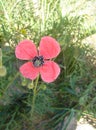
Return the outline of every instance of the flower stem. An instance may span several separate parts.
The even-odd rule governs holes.
[[[2,51],[0,47],[0,67],[2,67]]]
[[[35,105],[36,95],[37,91],[37,87],[39,79],[39,75],[36,80],[35,85],[33,91],[33,96],[32,103],[31,116],[31,120],[33,115]]]

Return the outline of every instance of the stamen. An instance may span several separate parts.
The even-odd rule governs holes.
[[[37,67],[39,67],[43,65],[44,64],[44,60],[43,56],[35,56],[32,61],[34,66]]]

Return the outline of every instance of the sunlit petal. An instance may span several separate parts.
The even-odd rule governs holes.
[[[18,59],[27,60],[31,59],[36,56],[37,56],[37,50],[35,44],[30,40],[23,40],[25,41],[21,41],[16,47],[15,54]]]
[[[56,57],[60,52],[60,46],[58,42],[53,38],[49,36],[46,36],[42,38],[40,42],[39,53],[39,55],[43,56],[45,59],[50,59]]]
[[[22,75],[26,78],[28,78],[32,80],[33,80],[38,76],[39,72],[39,68],[34,67],[32,63],[33,62],[28,62],[26,63],[20,67],[20,71]]]
[[[51,82],[52,82],[57,78],[60,73],[60,68],[57,63],[56,63],[52,61],[46,61],[44,65],[40,68],[40,72],[42,80],[48,83]]]

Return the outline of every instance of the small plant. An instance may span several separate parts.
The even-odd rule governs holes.
[[[29,61],[20,67],[20,71],[23,76],[32,80],[32,82],[29,87],[33,89],[33,98],[32,103],[31,118],[33,117],[34,107],[37,93],[40,89],[41,88],[37,86],[41,86],[37,83],[39,83],[39,76],[41,73],[41,77],[43,81],[48,83],[53,82],[57,78],[60,73],[60,69],[58,65],[53,61],[51,61],[51,59],[56,57],[60,52],[60,46],[58,42],[53,38],[48,36],[46,36],[42,38],[40,42],[40,46],[37,51],[35,44],[29,40],[25,40],[19,43],[16,47],[15,53],[17,58],[24,60],[29,60]],[[35,81],[35,82],[33,81],[34,79]]]

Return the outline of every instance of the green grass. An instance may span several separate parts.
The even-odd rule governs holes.
[[[71,0],[68,2],[64,1],[64,5],[62,4],[63,0],[38,0],[38,2],[34,4],[34,1],[24,0],[11,0],[13,1],[0,0],[0,48],[2,48],[3,58],[2,56],[2,61],[7,70],[6,76],[0,78],[0,130],[20,130],[24,129],[33,130],[58,130],[56,129],[65,130],[68,124],[71,120],[74,115],[77,115],[77,118],[86,113],[96,118],[95,104],[96,100],[96,86],[95,88],[96,80],[96,67],[94,63],[95,59],[96,51],[88,45],[82,44],[82,40],[88,36],[96,33],[96,29],[94,19],[96,14],[92,15],[86,13],[81,15],[79,12],[87,7],[87,0],[82,1],[80,7],[75,0]],[[20,41],[24,39],[29,39],[33,40],[38,47],[41,37],[47,35],[54,37],[60,44],[62,49],[62,50],[59,56],[54,60],[59,64],[61,68],[61,73],[57,80],[53,83],[47,84],[44,83],[40,80],[38,85],[41,89],[36,98],[33,125],[30,119],[30,113],[32,101],[33,91],[27,87],[31,81],[25,79],[20,75],[19,71],[19,67],[22,63],[16,59],[14,51],[15,51],[15,47],[18,43]],[[67,115],[68,119],[67,124],[64,124],[64,120]],[[67,13],[64,13],[64,9],[66,9]],[[93,19],[93,21],[90,21],[90,18]],[[74,10],[75,6],[77,8]]]

